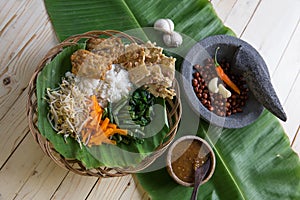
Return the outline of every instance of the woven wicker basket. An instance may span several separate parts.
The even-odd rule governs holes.
[[[166,150],[168,146],[172,141],[174,139],[181,116],[182,109],[181,106],[179,89],[177,81],[174,82],[174,88],[176,91],[177,96],[172,99],[166,99],[167,110],[167,114],[170,130],[164,139],[165,142],[158,146],[154,152],[153,152],[135,167],[121,168],[117,168],[101,167],[92,169],[88,169],[78,160],[65,158],[56,151],[50,141],[40,134],[37,125],[37,110],[36,81],[39,73],[47,63],[51,61],[56,55],[62,51],[64,47],[76,45],[79,40],[84,39],[102,37],[121,37],[132,42],[140,43],[140,40],[118,31],[109,30],[105,31],[93,31],[78,35],[72,36],[67,39],[50,50],[42,60],[33,75],[30,81],[29,86],[27,108],[27,116],[30,130],[35,140],[40,146],[46,155],[47,155],[56,163],[60,166],[77,174],[88,176],[105,177],[114,177],[123,176],[131,173],[135,173],[144,169],[147,167]]]

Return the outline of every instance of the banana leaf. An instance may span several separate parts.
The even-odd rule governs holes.
[[[297,200],[300,196],[300,185],[299,181],[300,175],[300,165],[299,158],[289,146],[289,140],[277,119],[269,112],[265,110],[258,120],[249,126],[239,129],[222,129],[221,136],[215,144],[211,142],[215,136],[213,134],[220,131],[218,127],[209,127],[204,121],[199,124],[197,135],[207,140],[213,147],[216,157],[216,168],[214,174],[210,180],[199,188],[198,199],[224,200],[231,199],[241,200],[250,199],[292,199]],[[174,181],[169,175],[165,167],[152,172],[140,173],[136,175],[137,179],[152,199],[172,199],[179,200],[190,199],[193,188],[181,186]],[[178,133],[177,137],[185,135],[192,125],[186,122],[184,128]],[[187,114],[191,118],[195,117],[187,110],[183,117],[187,117]],[[155,162],[163,162],[163,159]]]
[[[190,133],[199,135],[211,143],[215,152],[217,159],[216,169],[212,179],[200,188],[198,199],[270,199],[274,200],[289,199],[300,199],[300,161],[296,153],[290,148],[288,139],[277,119],[266,110],[255,123],[241,129],[220,129],[211,125],[195,116],[183,99],[183,114],[177,137]],[[71,1],[55,0],[45,0],[46,7],[59,40],[63,40],[68,36],[96,29],[102,30],[113,29],[124,31],[131,29],[153,26],[154,21],[160,18],[171,18],[175,24],[175,30],[197,41],[211,35],[222,34],[234,34],[229,28],[225,27],[215,13],[211,4],[206,0],[143,1],[133,0],[117,0],[113,1],[97,0],[75,0]],[[164,167],[156,171],[138,174],[137,179],[152,199],[189,199],[192,189],[180,186],[171,179]],[[174,55],[177,59],[176,65],[178,70],[181,63],[182,57]],[[164,162],[162,157],[156,162]],[[152,36],[146,33],[147,37]]]
[[[45,5],[58,39],[61,41],[72,35],[78,34],[93,30],[113,30],[126,31],[133,29],[152,26],[157,19],[162,18],[171,18],[174,22],[176,31],[187,35],[195,40],[199,40],[209,35],[222,34],[233,34],[231,30],[223,25],[221,20],[215,15],[212,5],[205,0],[179,1],[181,0],[169,1],[165,0],[163,1],[129,0],[125,1],[119,0],[86,0],[88,1],[78,0],[67,1],[61,0],[45,0]]]

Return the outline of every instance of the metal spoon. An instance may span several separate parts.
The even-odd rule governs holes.
[[[195,175],[194,188],[192,193],[191,200],[195,200],[197,199],[197,195],[199,187],[199,186],[203,180],[208,171],[209,170],[211,161],[210,162],[210,157],[208,157],[206,162],[201,166],[196,167],[195,170]]]

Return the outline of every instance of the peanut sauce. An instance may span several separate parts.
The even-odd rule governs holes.
[[[185,182],[192,183],[194,182],[195,168],[196,167],[200,167],[204,164],[207,159],[206,155],[209,151],[200,141],[196,140],[190,141],[192,140],[187,140],[189,141],[183,141],[179,143],[174,147],[171,158],[172,166],[173,171],[178,178]]]

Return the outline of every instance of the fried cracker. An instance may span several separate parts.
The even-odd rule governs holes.
[[[109,63],[110,64],[114,63],[120,56],[124,54],[125,48],[125,47],[120,38],[112,37],[106,39],[102,38],[92,38],[87,41],[87,50],[88,50],[106,59]]]
[[[71,56],[72,72],[76,75],[84,76],[97,79],[99,78],[103,80],[104,78],[105,80],[105,74],[111,67],[111,65],[108,65],[109,61],[102,58],[98,55],[86,50],[81,49],[74,52]]]
[[[122,64],[127,70],[138,66],[140,65],[144,65],[145,63],[145,49],[139,45],[135,43],[133,43],[126,46],[125,51],[125,52],[121,57],[120,56],[116,62]]]
[[[150,64],[155,64],[160,62],[160,58],[162,54],[163,49],[160,47],[154,46],[156,45],[152,43],[148,41],[148,42],[142,45],[144,48],[145,46],[145,63],[147,64],[152,63]]]

